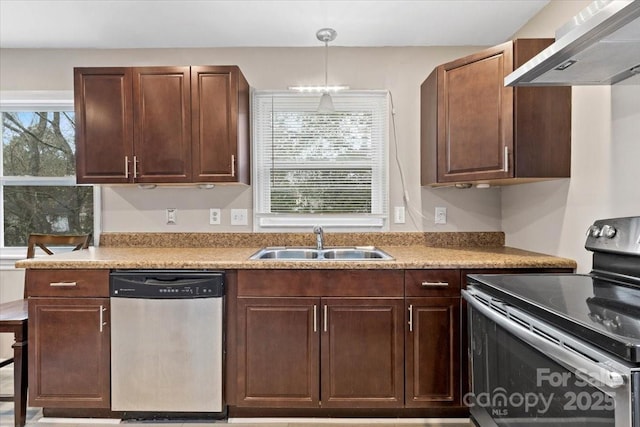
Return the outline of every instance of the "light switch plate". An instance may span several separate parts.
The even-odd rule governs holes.
[[[446,224],[447,222],[447,211],[446,207],[435,207],[435,216],[434,223],[437,224]]]
[[[220,225],[221,223],[221,209],[217,208],[211,208],[210,210],[209,223],[211,225]]]
[[[247,209],[231,209],[231,225],[248,225],[248,213]]]
[[[394,207],[394,223],[399,224],[404,224],[405,222],[405,210],[404,206],[398,206]]]
[[[175,208],[167,208],[166,211],[166,224],[169,225],[173,225],[177,224],[177,209]]]

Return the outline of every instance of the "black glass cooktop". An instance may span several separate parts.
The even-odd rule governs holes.
[[[601,279],[592,275],[568,274],[515,274],[511,275],[470,275],[468,283],[477,286],[494,297],[539,317],[552,324],[577,336],[587,342],[631,362],[640,362],[640,289],[620,283]]]

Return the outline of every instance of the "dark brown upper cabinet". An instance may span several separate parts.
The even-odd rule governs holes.
[[[250,182],[249,141],[249,85],[237,66],[184,66],[180,67],[75,68],[74,73],[77,159],[77,183],[155,183]]]
[[[193,180],[200,182],[240,182],[248,184],[250,180],[249,123],[249,85],[238,67],[223,67],[199,66],[191,68],[191,106],[192,118]]]
[[[128,172],[136,183],[183,183],[192,181],[190,83],[190,67],[142,67],[133,69],[133,89],[134,157]]]
[[[74,97],[76,128],[76,174],[78,183],[122,183],[133,182],[129,172],[129,163],[133,158],[133,129],[132,68],[74,68]]]
[[[571,87],[504,87],[504,77],[553,42],[553,39],[517,39],[436,67],[421,86],[421,184],[434,186],[461,183],[485,183],[497,185],[570,177],[571,137]]]

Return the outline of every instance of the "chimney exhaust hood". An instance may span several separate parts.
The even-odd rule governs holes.
[[[507,76],[505,80],[505,86],[565,86],[588,85],[611,85],[640,73],[640,0],[599,0],[592,3],[556,32],[556,41],[547,48]]]

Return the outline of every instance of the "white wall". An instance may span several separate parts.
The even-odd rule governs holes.
[[[578,272],[588,272],[591,268],[591,253],[584,249],[586,228],[596,219],[640,215],[640,91],[640,78],[634,78],[613,86],[581,86],[573,88],[572,113],[572,179],[507,187],[502,190],[502,228],[506,235],[506,245],[513,246],[571,258],[578,260]],[[567,21],[590,2],[587,1],[553,1],[517,33],[518,37],[538,37],[553,36],[556,27]]]
[[[505,230],[509,245],[570,257],[578,260],[582,271],[590,269],[590,255],[582,249],[584,228],[596,218],[638,214],[638,169],[632,161],[638,157],[638,86],[575,87],[573,91],[573,174],[571,179],[486,190],[466,190],[421,188],[419,182],[419,85],[436,65],[478,50],[480,47],[425,47],[421,48],[330,48],[330,83],[348,84],[355,89],[389,89],[393,95],[396,113],[398,157],[405,174],[409,199],[407,225],[390,224],[393,231],[431,230],[441,231]],[[180,64],[239,64],[254,89],[284,89],[289,85],[314,84],[322,80],[323,48],[229,48],[231,49],[46,50],[0,49],[0,90],[72,90],[72,67],[77,66],[153,65]],[[106,187],[102,196],[103,231],[250,231],[252,227],[230,227],[229,208],[252,208],[251,186],[219,186],[212,190],[162,188],[150,191],[128,186]],[[555,30],[591,2],[554,0],[513,37],[553,37]],[[395,144],[391,140],[390,183],[390,207],[403,205],[403,192],[395,159]],[[436,205],[448,207],[449,225],[433,226],[433,209]],[[208,226],[208,210],[211,206],[223,208],[223,225]],[[178,208],[178,226],[165,226],[164,210],[168,207]]]
[[[476,51],[480,47],[425,47],[421,48],[330,48],[329,83],[346,84],[355,89],[387,89],[392,92],[396,114],[399,159],[405,173],[410,207],[405,225],[391,224],[391,231],[437,230],[456,231],[500,231],[500,191],[441,189],[424,189],[420,188],[419,155],[419,86],[436,65]],[[182,64],[238,64],[254,89],[284,89],[292,85],[316,84],[323,81],[323,48],[236,48],[230,49],[59,50],[0,49],[0,90],[72,90],[72,70],[74,66],[159,65]],[[201,190],[193,188],[161,188],[149,191],[130,186],[108,187],[103,190],[103,231],[195,231],[204,232],[253,230],[251,221],[247,227],[229,226],[230,208],[253,208],[251,187],[237,186],[219,186],[211,190]],[[395,158],[395,143],[390,140],[390,207],[403,205],[403,191]],[[437,227],[433,223],[433,212],[435,205],[448,207],[449,224]],[[208,225],[208,208],[222,208],[222,226]],[[178,224],[174,226],[165,225],[165,208],[178,208]],[[420,217],[422,210],[426,215],[426,220]]]

